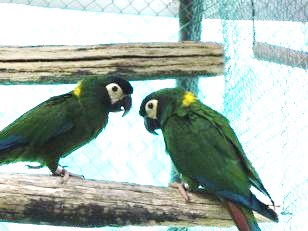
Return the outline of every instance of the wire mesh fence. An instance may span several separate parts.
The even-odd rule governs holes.
[[[308,5],[307,1],[282,1],[279,5],[274,1],[260,1],[244,0],[240,1],[156,0],[116,0],[42,1],[38,0],[22,1],[1,1],[0,8],[1,32],[0,45],[74,45],[145,42],[174,42],[183,39],[183,30],[192,27],[187,33],[201,33],[197,40],[220,42],[225,46],[225,76],[212,77],[200,76],[197,85],[199,98],[208,105],[226,115],[237,134],[248,156],[260,175],[266,187],[280,208],[280,222],[276,224],[261,224],[262,230],[305,230],[308,226],[306,219],[308,212],[307,196],[308,192],[308,173],[304,167],[308,160],[307,145],[308,124],[307,119],[308,109],[305,102],[308,97],[307,62],[308,40],[307,9]],[[123,119],[117,114],[110,115],[110,120],[105,130],[93,141],[62,160],[61,164],[73,172],[83,174],[86,178],[101,179],[167,186],[170,179],[171,166],[169,158],[166,154],[162,136],[151,136],[144,128],[142,119],[138,115],[139,106],[143,98],[148,94],[163,87],[171,87],[177,84],[175,80],[156,80],[152,81],[133,82],[134,90],[132,111]],[[3,128],[26,111],[50,97],[70,91],[74,85],[24,85],[19,86],[0,86],[0,128]],[[254,55],[255,46],[257,42],[282,47],[301,52],[300,56],[292,56],[291,52],[284,57],[288,60],[283,65],[276,62],[257,60]],[[25,163],[18,163],[13,165],[1,166],[0,171],[5,172],[49,173],[48,169],[30,170],[25,167]],[[41,226],[36,226],[1,223],[0,230],[16,230],[23,229],[42,230]],[[200,26],[201,32],[195,26],[197,18],[188,14],[201,5],[203,17]],[[145,230],[139,227],[124,227],[122,228],[103,228],[110,230]],[[45,226],[43,230],[69,230],[70,228]],[[183,21],[179,12],[182,3],[188,19]],[[300,68],[288,65],[298,62],[298,57],[306,64]],[[218,228],[195,227],[187,230],[222,230]],[[148,227],[146,230],[167,230],[167,227]],[[272,50],[278,58],[285,55],[277,50]],[[225,230],[237,230],[233,227]]]

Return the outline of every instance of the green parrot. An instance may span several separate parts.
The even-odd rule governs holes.
[[[253,166],[246,156],[244,151],[235,133],[229,124],[229,121],[221,114],[200,102],[192,93],[179,88],[169,88],[157,91],[150,94],[142,101],[139,113],[144,119],[145,127],[150,132],[154,134],[156,129],[161,129],[164,139],[166,150],[169,154],[177,170],[181,175],[184,182],[186,182],[191,190],[204,190],[216,196],[225,205],[239,230],[244,231],[256,231],[260,230],[252,211],[257,212],[273,221],[278,222],[278,218],[277,213],[260,201],[256,197],[249,189],[253,186],[268,197],[274,205],[274,203]],[[184,194],[184,198],[189,199]]]
[[[111,76],[104,78],[88,78],[80,81],[75,89],[65,94],[53,97],[35,107],[27,112],[3,129],[0,133],[0,165],[22,161],[23,162],[37,162],[41,164],[36,168],[47,166],[54,176],[78,176],[66,170],[59,165],[59,160],[98,136],[98,135],[107,124],[109,112],[117,112],[124,110],[123,116],[130,110],[132,102],[131,97],[133,89],[129,82],[121,78]]]

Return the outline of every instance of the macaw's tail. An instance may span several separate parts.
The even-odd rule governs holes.
[[[234,222],[239,230],[240,231],[261,231],[261,230],[258,225],[252,211],[242,206],[236,205],[235,203],[228,201],[226,201],[227,208]]]
[[[228,208],[232,215],[232,211],[230,211],[230,207],[232,208],[235,206],[241,209],[236,213],[239,213],[239,211],[245,212],[243,211],[245,210],[241,208],[248,208],[249,210],[247,211],[251,211],[251,210],[255,211],[265,217],[275,222],[278,222],[278,217],[277,213],[268,206],[256,198],[256,196],[251,193],[250,193],[249,197],[246,197],[242,195],[228,192],[229,191],[221,191],[217,193],[219,198],[223,201],[227,202]]]

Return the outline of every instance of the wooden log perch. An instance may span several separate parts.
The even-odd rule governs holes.
[[[159,43],[137,44],[98,45],[94,46],[48,46],[26,47],[0,47],[0,84],[57,83],[74,83],[78,80],[90,76],[103,76],[109,73],[114,73],[125,77],[129,80],[146,80],[170,78],[204,75],[212,76],[217,75],[222,75],[224,71],[224,55],[223,46],[215,43],[189,42],[180,42],[178,43]]]
[[[55,225],[60,226],[91,227],[114,226],[136,225],[149,226],[161,225],[174,226],[231,226],[233,223],[228,213],[214,197],[203,194],[189,194],[191,202],[185,203],[183,199],[175,189],[161,187],[146,186],[124,183],[89,180],[85,180],[70,178],[67,183],[61,185],[59,177],[55,177],[44,175],[6,174],[1,174],[0,179],[0,220],[10,222]],[[258,216],[259,221],[266,221],[265,218]]]

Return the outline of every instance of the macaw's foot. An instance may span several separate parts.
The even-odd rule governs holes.
[[[173,188],[179,189],[178,190],[179,192],[182,197],[184,198],[185,202],[188,202],[190,200],[187,192],[187,189],[183,183],[173,182],[169,185],[169,186]]]
[[[275,211],[276,211],[278,207],[279,208],[282,206],[273,204],[271,205],[267,205],[267,206]]]
[[[44,165],[39,165],[35,166],[31,165],[27,165],[25,166],[29,168],[27,169],[40,169],[44,167]]]
[[[84,179],[84,176],[82,175],[75,174],[70,172],[63,168],[59,166],[58,166],[55,172],[53,172],[53,176],[59,176],[63,177],[61,183],[63,184],[67,182],[70,176],[71,177],[77,178],[81,179]]]

